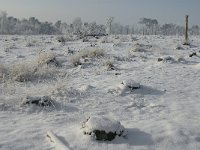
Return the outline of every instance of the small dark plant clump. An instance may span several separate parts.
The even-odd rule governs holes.
[[[186,42],[184,42],[183,45],[191,46],[190,45],[190,43]]]
[[[101,130],[95,130],[94,133],[97,141],[98,140],[102,140],[100,141],[105,140],[106,141],[107,140],[108,141],[112,141],[117,135],[115,131],[114,133],[112,132],[106,133],[105,131]]]
[[[77,61],[72,64],[76,67],[80,65],[81,65],[83,64],[79,61]]]
[[[158,58],[158,62],[164,61],[163,60],[163,58]]]
[[[62,36],[58,37],[57,36],[57,41],[60,43],[65,43],[66,41],[66,39]]]
[[[48,66],[49,65],[53,64],[57,67],[60,66],[59,62],[57,61],[55,57],[51,59],[46,62]]]
[[[191,53],[193,54],[189,54],[189,57],[197,56],[197,53],[195,52]]]
[[[107,65],[107,70],[115,70],[115,66],[110,62],[108,62]]]
[[[32,97],[28,96],[23,100],[22,105],[29,105],[33,104],[41,107],[49,107],[53,105],[53,100],[48,96],[36,97]]]

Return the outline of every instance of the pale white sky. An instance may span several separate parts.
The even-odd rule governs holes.
[[[81,17],[83,21],[94,21],[104,24],[106,16],[115,16],[115,22],[119,22],[123,24],[134,24],[138,22],[139,18],[145,17],[158,19],[159,23],[169,23],[184,24],[184,16],[189,13],[190,17],[190,23],[200,25],[200,16],[199,18],[200,10],[200,0],[0,0],[0,10],[7,11],[9,16],[13,16],[19,18],[28,18],[33,16],[37,18],[42,21],[50,21],[54,22],[60,20],[70,23],[75,17]]]

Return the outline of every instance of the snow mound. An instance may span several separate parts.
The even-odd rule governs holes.
[[[124,81],[123,80],[121,84],[125,85],[126,86],[131,89],[131,90],[140,88],[140,83],[136,82],[133,80],[129,80],[131,79]]]
[[[158,62],[169,63],[176,63],[176,61],[173,57],[169,56],[167,56],[163,58],[158,58]]]
[[[181,57],[176,60],[179,62],[186,63],[186,60],[183,58]]]
[[[130,79],[128,80],[122,81],[121,83],[117,85],[113,88],[111,87],[108,91],[108,93],[116,93],[120,95],[122,95],[127,92],[130,92],[136,89],[139,89],[140,87],[140,83],[138,82],[134,82],[136,81]]]
[[[94,136],[96,140],[107,140],[111,141],[112,140],[117,136],[125,136],[126,134],[124,126],[122,126],[120,122],[113,119],[108,118],[104,117],[100,117],[94,116],[96,117],[90,117],[87,121],[82,124],[82,129],[84,134],[86,134]]]
[[[85,92],[89,90],[95,88],[93,86],[89,85],[83,85],[78,88],[77,89],[82,92]]]
[[[172,47],[171,45],[172,49],[177,50],[185,50],[185,49],[182,44],[176,43],[177,44],[173,44]]]

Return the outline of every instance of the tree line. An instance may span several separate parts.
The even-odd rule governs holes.
[[[49,22],[40,22],[37,18],[33,17],[31,17],[27,19],[21,19],[21,20],[11,16],[8,16],[6,12],[0,12],[0,33],[1,35],[6,34],[15,35],[13,34],[26,35],[32,35],[45,34],[49,35],[58,34],[75,34],[80,36],[91,35],[95,35],[118,34],[129,34],[152,35],[184,35],[185,27],[171,23],[160,25],[157,19],[145,18],[140,18],[137,25],[123,25],[114,21],[114,17],[108,17],[105,21],[105,25],[98,24],[95,22],[83,22],[81,18],[79,17],[75,18],[71,23],[61,22],[63,21],[59,20],[55,23]],[[189,33],[192,35],[199,35],[200,33],[200,27],[197,25],[192,25],[190,29],[189,28]]]

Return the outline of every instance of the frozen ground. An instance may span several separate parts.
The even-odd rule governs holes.
[[[56,40],[56,36],[0,36],[0,150],[53,150],[57,147],[46,138],[46,132],[50,130],[57,134],[59,139],[72,150],[117,150],[126,150],[130,149],[135,150],[141,149],[160,150],[191,150],[200,149],[200,53],[200,37],[191,37],[191,46],[184,46],[182,37],[146,36],[124,36],[95,39],[91,38],[88,43],[80,40],[60,43]],[[81,123],[91,116],[103,116],[118,120],[128,131],[126,138],[120,137],[110,142],[98,142],[81,132]],[[83,49],[92,49],[91,44],[96,47],[105,51],[105,55],[97,58],[85,58],[79,66],[73,66],[71,57]],[[31,105],[22,105],[22,100],[27,96],[50,96],[56,105],[49,107],[42,107]],[[53,53],[60,66],[56,66],[53,62],[50,66],[44,63],[42,67],[36,65],[38,61],[45,58],[38,58],[40,53],[44,53],[48,56]],[[34,76],[24,82],[20,82],[15,77],[21,73],[15,70],[19,70],[29,75],[34,72]],[[132,82],[140,84],[140,88],[132,90],[121,82],[126,83]],[[194,51],[198,56],[189,57]],[[69,50],[74,52],[75,54],[68,53]],[[31,68],[38,67],[36,71]],[[162,58],[160,62],[158,62],[158,58]]]

